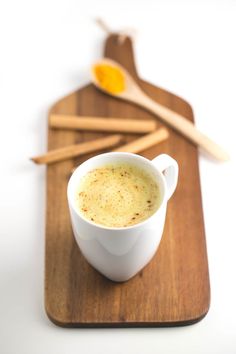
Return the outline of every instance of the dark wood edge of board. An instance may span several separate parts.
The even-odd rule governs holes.
[[[201,315],[200,317],[183,321],[159,323],[157,322],[112,322],[92,323],[88,322],[84,323],[71,323],[63,322],[58,319],[55,318],[45,309],[47,316],[52,323],[57,326],[64,328],[89,328],[93,329],[100,328],[165,328],[178,327],[187,326],[195,324],[199,322],[207,315],[209,308],[208,308],[206,312]]]

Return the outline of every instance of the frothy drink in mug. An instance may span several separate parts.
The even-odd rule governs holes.
[[[145,220],[155,213],[160,204],[160,190],[152,174],[134,164],[128,163],[115,163],[99,167],[88,172],[81,180],[76,193],[76,204],[78,209],[83,215],[87,219],[97,224],[103,225],[107,227],[125,227],[134,225]]]
[[[91,265],[108,278],[114,281],[126,281],[132,277],[152,259],[160,243],[164,227],[167,203],[176,188],[178,176],[178,166],[176,161],[166,154],[159,155],[151,161],[141,156],[123,152],[110,152],[93,157],[82,163],[73,173],[68,184],[67,193],[72,226],[76,241],[83,255]]]

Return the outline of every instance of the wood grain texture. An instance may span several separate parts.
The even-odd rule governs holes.
[[[81,254],[72,233],[66,197],[66,190],[71,168],[89,158],[91,154],[73,160],[60,162],[47,168],[47,209],[45,257],[45,308],[50,319],[58,325],[69,327],[124,327],[147,326],[174,326],[192,324],[203,318],[209,309],[210,293],[207,256],[202,207],[197,148],[169,128],[169,139],[143,152],[142,155],[150,159],[161,153],[167,153],[177,160],[180,168],[179,182],[175,193],[169,202],[165,227],[163,237],[157,252],[152,261],[137,275],[126,283],[115,283],[102,276],[88,264]],[[141,119],[154,119],[151,114],[129,103],[117,100],[102,93],[92,86],[88,85],[57,102],[48,113],[94,116],[119,117]],[[135,68],[131,41],[127,38],[122,44],[118,43],[116,34],[107,38],[105,49],[105,56],[116,60],[126,67],[150,97],[193,121],[193,113],[189,104],[182,99],[164,90],[139,79]],[[67,131],[48,129],[48,148],[53,149],[103,136],[103,133]],[[125,135],[126,142],[136,139],[134,135]],[[164,125],[157,121],[158,129]]]

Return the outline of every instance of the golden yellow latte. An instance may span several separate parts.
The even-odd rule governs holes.
[[[76,196],[76,203],[79,210],[85,218],[97,224],[109,227],[125,227],[134,225],[143,221],[153,215],[160,205],[160,192],[157,184],[152,175],[134,164],[122,163],[115,163],[100,167],[90,171],[81,179]]]

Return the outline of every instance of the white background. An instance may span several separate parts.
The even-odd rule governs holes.
[[[0,1],[0,152],[1,161],[0,186],[0,354],[54,353],[58,354],[75,353],[137,353],[224,353],[231,354],[236,353],[236,287],[235,283],[236,257],[236,214],[236,171],[234,165],[236,154],[236,102],[235,98],[236,92],[236,2],[231,0],[213,1],[154,1],[148,0],[92,1],[60,0],[36,1],[28,0],[15,1]],[[228,150],[232,157],[231,162],[223,164],[213,163],[200,155],[200,169],[212,293],[210,312],[200,323],[188,327],[159,329],[64,329],[54,326],[47,318],[44,311],[43,297],[45,202],[45,168],[33,165],[29,160],[30,156],[44,152],[46,148],[46,116],[48,108],[60,97],[88,82],[88,66],[102,54],[104,34],[92,21],[100,15],[116,30],[125,27],[133,27],[139,30],[134,44],[138,70],[142,77],[183,97],[194,107],[196,125]]]

